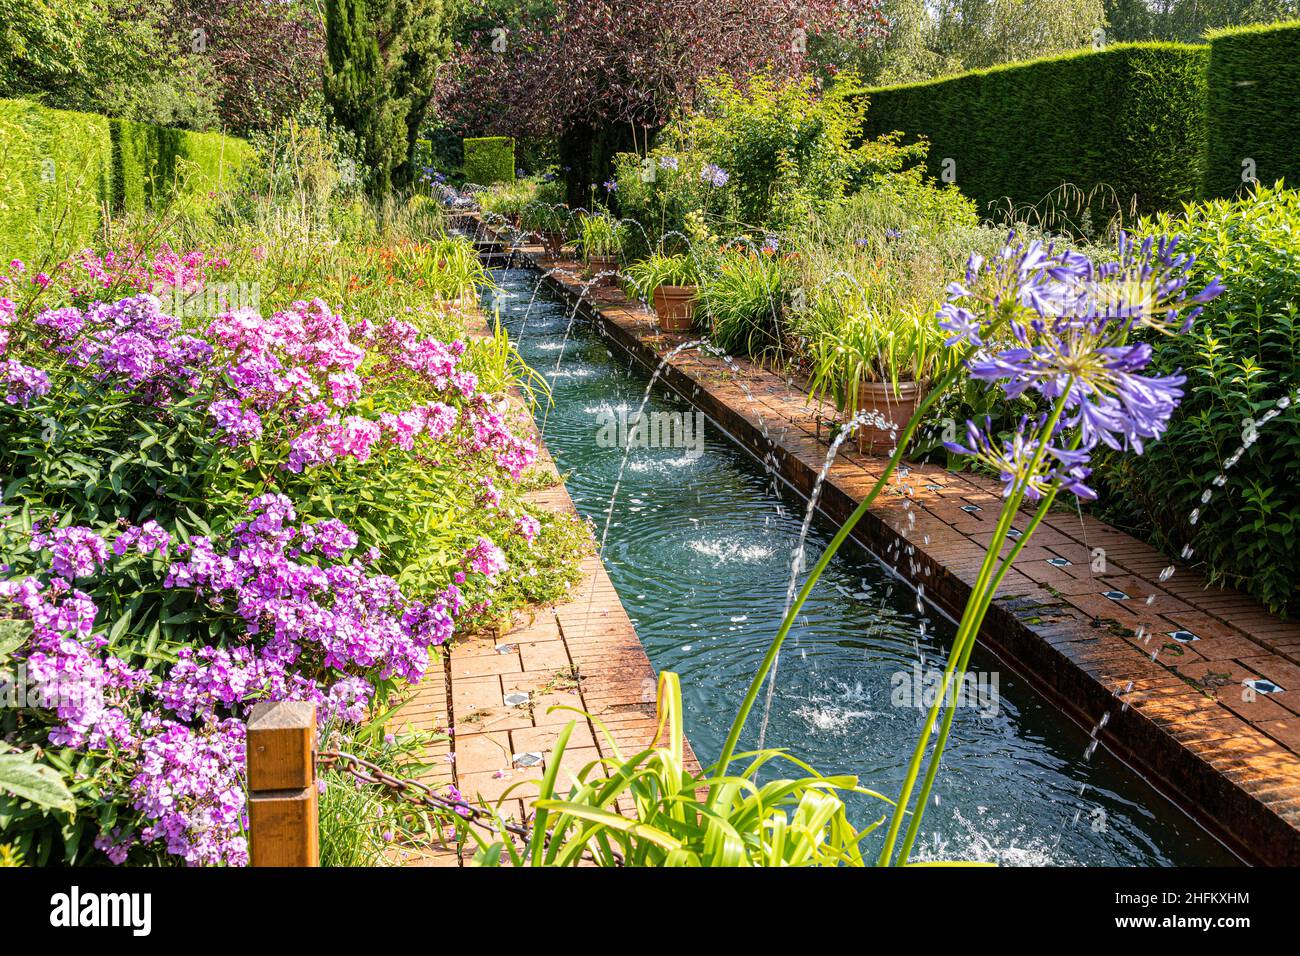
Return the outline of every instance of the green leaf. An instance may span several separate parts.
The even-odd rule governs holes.
[[[60,776],[54,769],[43,764],[38,764],[21,755],[0,755],[0,788],[40,806],[75,813],[75,805],[73,797]]]
[[[0,659],[6,658],[17,648],[28,641],[32,634],[31,622],[16,620],[0,620]]]

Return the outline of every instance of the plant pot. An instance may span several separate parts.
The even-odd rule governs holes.
[[[562,249],[565,242],[565,237],[563,233],[551,231],[541,231],[540,236],[542,245],[546,254],[549,258],[556,259],[560,258]]]
[[[892,436],[889,427],[881,428],[870,422],[859,425],[855,434],[858,450],[864,454],[887,453],[892,451],[903,429],[910,420],[927,391],[927,383],[920,382],[899,381],[896,392],[890,383],[862,383],[859,387],[857,408],[859,413],[877,411],[887,424],[894,425],[896,429]]]
[[[617,256],[594,256],[587,257],[587,272],[588,278],[592,278],[603,273],[609,273],[601,276],[596,285],[609,286],[616,284],[619,261]]]
[[[444,312],[453,310],[468,311],[478,307],[478,297],[475,291],[466,291],[453,298],[441,298],[438,304]]]
[[[660,329],[665,332],[681,332],[690,331],[694,325],[694,312],[697,290],[696,285],[660,285],[653,292],[653,306],[657,316]]]

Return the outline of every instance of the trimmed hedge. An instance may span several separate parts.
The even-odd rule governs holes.
[[[955,162],[955,183],[984,210],[1008,197],[1016,203],[1036,203],[1066,182],[1088,191],[1108,185],[1125,204],[1135,197],[1138,212],[1153,212],[1199,196],[1205,152],[1204,111],[1208,47],[1169,43],[1120,44],[1100,51],[1083,51],[966,73],[945,79],[868,90],[869,106],[863,134],[874,137],[899,129],[910,138],[923,136],[931,142],[928,162],[932,175],[943,176],[946,159]]]
[[[171,129],[84,113],[49,109],[26,100],[0,100],[0,155],[5,156],[5,174],[0,179],[0,262],[19,257],[27,261],[48,250],[58,259],[91,243],[107,212],[143,212],[175,196],[203,206],[211,193],[226,184],[253,153],[247,143],[232,137]]]
[[[512,137],[483,137],[479,138],[464,138],[463,143],[464,153],[463,174],[465,182],[485,186],[501,182],[512,182],[516,179],[515,143]]]
[[[1300,20],[1267,27],[1247,27],[1211,32],[1208,68],[1209,83],[1206,114],[1207,144],[1203,194],[1208,197],[1230,196],[1243,185],[1244,160],[1253,160],[1255,178],[1268,184],[1284,177],[1290,185],[1300,185]]]
[[[87,243],[98,228],[104,207],[113,201],[113,154],[109,120],[104,116],[46,109],[28,102],[0,100],[0,154],[4,156],[5,174],[0,177],[0,263],[15,258],[31,260],[36,252],[55,243],[69,251]]]

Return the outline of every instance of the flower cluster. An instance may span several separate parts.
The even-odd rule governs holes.
[[[53,713],[50,743],[116,754],[115,763],[134,768],[128,784],[132,805],[144,821],[137,832],[119,827],[101,834],[96,844],[114,861],[124,861],[132,846],[160,841],[167,851],[193,864],[244,864],[243,723],[250,705],[259,700],[294,700],[315,703],[320,720],[358,723],[367,717],[377,683],[396,677],[418,682],[429,665],[430,650],[451,638],[461,606],[460,590],[452,583],[433,601],[409,600],[390,576],[369,573],[366,560],[350,559],[359,537],[340,520],[300,522],[290,499],[272,493],[250,501],[246,515],[220,543],[200,536],[178,544],[156,522],[122,526],[111,545],[91,529],[75,526],[33,531],[32,546],[50,553],[50,581],[34,575],[0,582],[0,607],[32,622],[33,635],[20,654],[43,705]],[[131,552],[141,555],[178,555],[166,573],[165,588],[193,591],[196,600],[237,623],[235,643],[182,646],[157,677],[108,651],[108,639],[94,629],[98,610],[92,597],[70,585]],[[484,537],[463,556],[469,572],[493,578],[506,568],[504,553]]]
[[[1012,438],[1000,443],[974,422],[968,424],[969,445],[946,443],[950,451],[974,456],[1001,474],[1007,495],[1016,490],[1038,498],[1053,482],[1083,497],[1093,497],[1086,485],[1088,454],[1099,444],[1142,453],[1144,442],[1160,437],[1182,395],[1183,375],[1143,375],[1152,358],[1152,346],[1131,336],[1139,328],[1164,332],[1177,325],[1188,329],[1203,304],[1223,290],[1216,280],[1193,294],[1188,285],[1193,258],[1178,254],[1178,239],[1148,240],[1138,247],[1121,236],[1118,261],[1099,264],[1074,251],[1057,252],[1039,242],[1006,246],[989,263],[974,255],[969,260],[964,281],[949,284],[948,299],[939,312],[939,326],[950,334],[947,346],[972,348],[966,364],[972,377],[998,386],[1010,398],[1034,393],[1054,410],[1033,420],[1023,420]]]
[[[701,180],[705,183],[715,188],[720,188],[726,185],[730,178],[729,173],[717,165],[712,163],[707,163],[701,169]]]

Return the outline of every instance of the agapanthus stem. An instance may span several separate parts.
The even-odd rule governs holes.
[[[901,822],[911,804],[911,796],[941,707],[945,701],[954,676],[959,670],[964,674],[965,662],[969,655],[967,644],[973,645],[1001,575],[994,576],[1002,542],[1036,471],[1040,467],[1069,395],[1068,387],[1055,404],[1039,433],[1037,446],[1030,465],[1009,490],[974,587],[969,598],[948,658],[940,691],[930,709],[911,758],[878,860],[878,865],[890,865]],[[936,773],[938,761],[942,754],[951,722],[949,717],[934,747],[931,759]],[[908,832],[914,835],[919,827],[926,803],[919,802]],[[927,781],[932,784],[934,773],[927,773]],[[1017,545],[1029,537],[1025,533]]]
[[[984,594],[980,596],[981,606],[977,613],[977,619],[981,623],[1005,575],[1030,537],[1047,513],[1059,490],[1059,485],[1053,487],[1044,497],[1024,533],[1015,543],[995,574]],[[926,806],[938,770],[943,747],[946,743],[956,710],[955,700],[948,704],[939,736],[917,799],[917,807]],[[923,814],[919,812],[913,814],[898,854],[899,861],[906,862],[918,833]],[[979,633],[977,628],[965,639],[957,669],[962,679],[967,669],[975,641],[972,635]]]
[[[719,775],[726,774],[745,724],[765,679],[770,671],[793,624],[824,570],[860,520],[874,502],[901,461],[903,453],[927,411],[956,379],[962,370],[963,364],[975,351],[973,347],[968,349],[954,368],[942,377],[920,403],[899,438],[897,445],[884,470],[869,492],[838,530],[809,574],[789,610],[752,680],[731,727],[716,765]],[[1003,313],[991,325],[988,333],[993,334],[1008,318]],[[711,807],[716,795],[714,790],[708,799]]]

